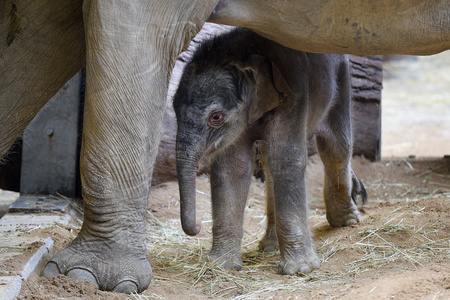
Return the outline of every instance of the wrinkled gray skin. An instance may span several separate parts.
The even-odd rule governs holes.
[[[289,47],[309,52],[363,54],[434,54],[450,48],[450,10],[447,1],[424,0],[330,1],[290,0],[278,1],[256,0],[146,0],[127,1],[119,0],[15,0],[0,2],[0,156],[5,153],[47,101],[85,64],[87,72],[83,141],[81,155],[81,170],[85,219],[79,235],[68,247],[55,255],[47,265],[44,274],[49,275],[63,274],[76,279],[88,280],[98,284],[100,289],[133,292],[145,290],[151,281],[151,268],[146,256],[146,211],[153,165],[157,152],[170,72],[177,57],[206,21],[251,28],[262,35]]]
[[[327,219],[332,226],[339,227],[359,223],[361,218],[353,198],[360,194],[365,202],[367,196],[364,187],[351,169],[352,137],[350,117],[350,79],[348,57],[344,55],[314,54],[297,51],[283,47],[246,29],[239,28],[229,33],[205,42],[196,52],[192,60],[186,67],[173,102],[178,121],[177,145],[177,169],[180,187],[182,225],[187,234],[194,235],[201,229],[195,222],[195,174],[200,159],[205,156],[211,159],[211,182],[213,222],[213,243],[209,258],[217,261],[230,268],[240,269],[242,265],[240,247],[243,234],[243,217],[252,171],[253,145],[256,140],[260,146],[267,180],[266,184],[268,221],[266,234],[260,244],[260,251],[272,251],[279,245],[281,256],[279,270],[281,274],[309,273],[321,265],[314,251],[309,226],[305,188],[305,172],[307,161],[307,141],[316,134],[318,150],[325,167],[325,180],[324,193]]]

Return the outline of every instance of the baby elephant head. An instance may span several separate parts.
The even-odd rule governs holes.
[[[285,93],[289,93],[289,88],[276,67],[267,59],[254,53],[243,63],[231,62],[224,64],[219,62],[215,64],[198,62],[191,62],[185,69],[173,102],[178,125],[176,153],[177,157],[177,170],[180,189],[181,222],[184,231],[190,235],[195,235],[200,231],[200,227],[195,221],[195,185],[198,163],[206,155],[212,155],[236,141],[248,126],[260,118],[264,113],[277,107],[282,100]]]

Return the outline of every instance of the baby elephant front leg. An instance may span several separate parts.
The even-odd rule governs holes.
[[[245,205],[250,184],[251,174],[251,145],[247,147],[240,145],[231,146],[222,153],[216,156],[211,165],[211,181],[213,224],[213,243],[212,248],[209,254],[209,259],[221,266],[226,268],[238,270],[242,268],[242,262],[240,249],[243,235],[243,221]]]
[[[281,261],[279,267],[279,274],[293,275],[297,273],[307,274],[320,267],[320,262],[313,248],[313,244],[309,224],[305,187],[305,165],[300,166],[294,162],[283,165],[279,165],[280,172],[277,174],[273,173],[275,198],[276,222],[277,235],[281,254]]]

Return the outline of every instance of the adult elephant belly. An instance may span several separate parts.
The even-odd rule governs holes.
[[[345,0],[330,1],[326,0],[318,1],[300,0],[276,1],[254,0],[249,1],[235,0],[221,0],[208,21],[222,24],[246,27],[267,38],[294,49],[314,53],[336,53],[361,55],[380,54],[399,54],[426,55],[438,53],[450,48],[450,8],[447,1],[421,0],[403,0],[393,1],[389,0],[369,1],[359,0],[350,2]]]

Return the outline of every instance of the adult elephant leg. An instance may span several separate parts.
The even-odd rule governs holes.
[[[246,137],[241,139],[236,144],[229,146],[226,150],[215,157],[211,165],[211,181],[212,203],[213,225],[213,241],[212,248],[209,254],[209,259],[227,268],[237,269],[238,270],[242,268],[242,261],[240,251],[243,234],[243,221],[245,205],[247,199],[252,171],[252,146],[249,142],[250,138]]]
[[[216,3],[206,4],[202,1],[134,1],[119,1],[85,1],[83,5],[87,48],[87,86],[81,163],[85,217],[80,233],[70,246],[54,256],[46,266],[44,275],[64,274],[77,279],[89,280],[99,285],[100,289],[124,292],[141,292],[149,285],[151,278],[151,267],[146,258],[145,223],[152,167],[157,151],[168,83],[168,75],[177,55],[202,25]]]

